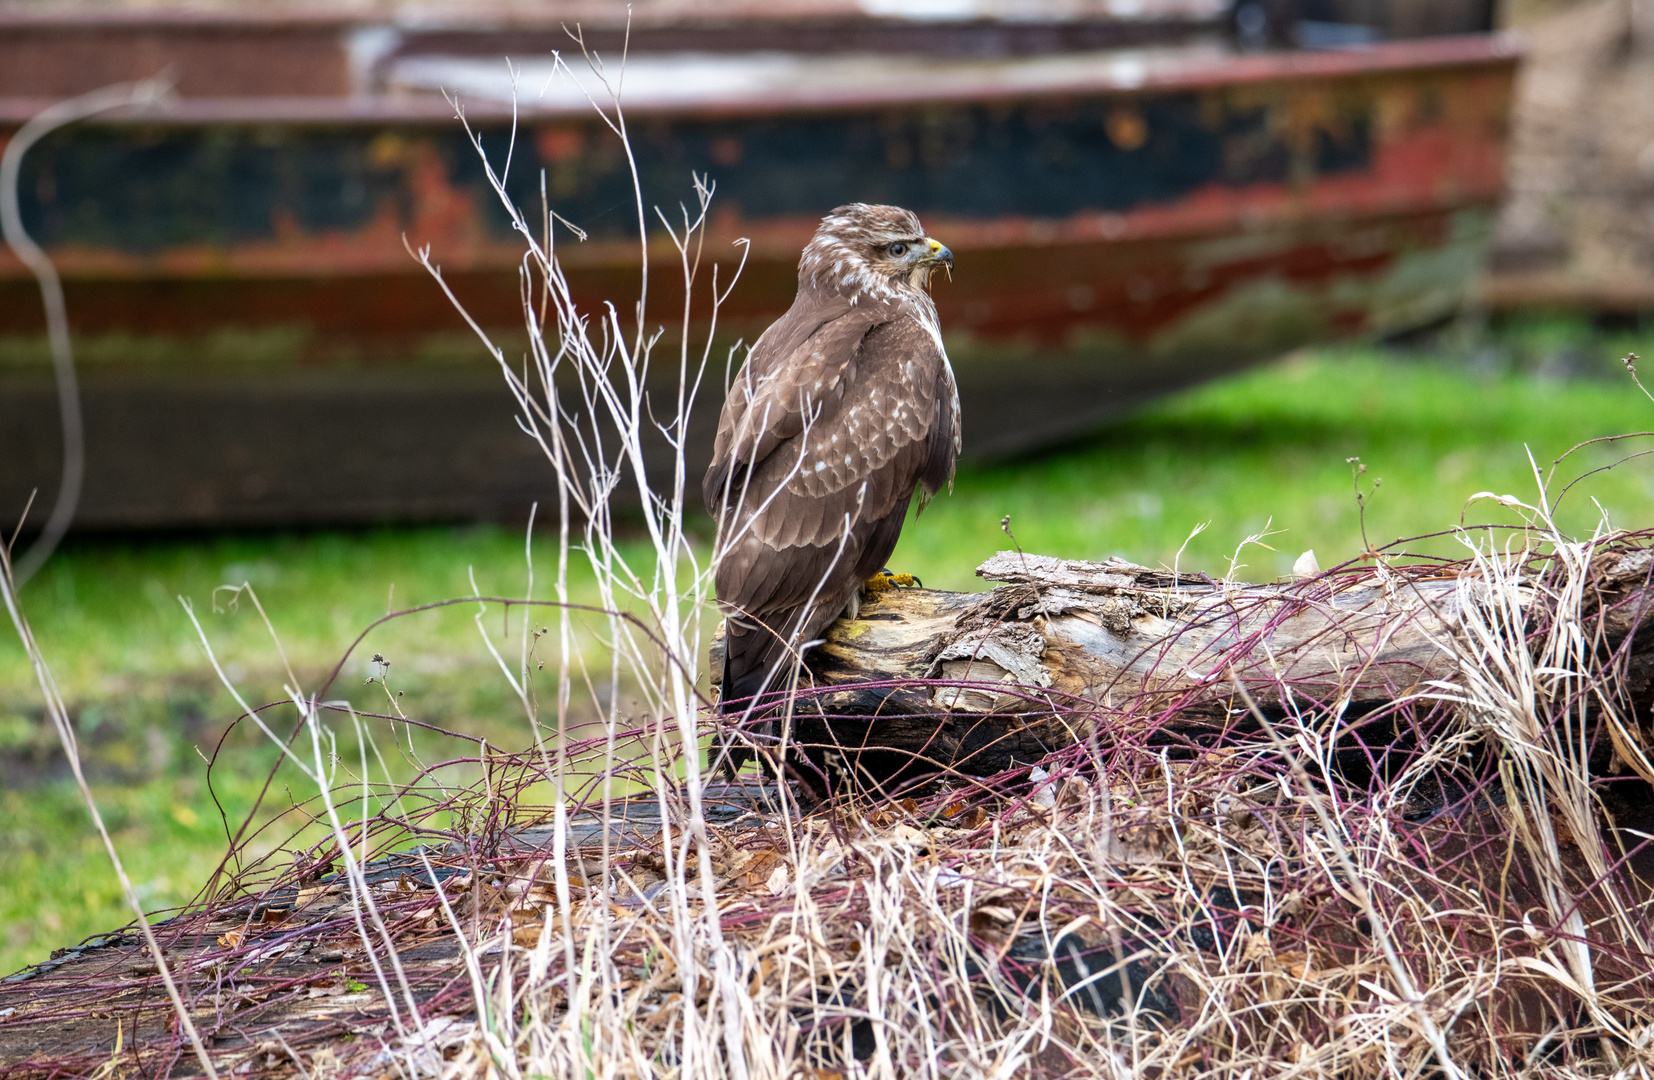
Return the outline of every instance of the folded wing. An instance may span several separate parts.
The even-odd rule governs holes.
[[[716,574],[720,604],[734,619],[729,629],[726,698],[751,693],[788,650],[786,641],[809,642],[844,609],[857,587],[889,559],[916,484],[932,495],[950,476],[957,438],[957,396],[941,345],[925,323],[901,307],[845,304],[804,318],[797,307],[762,337],[729,391],[703,493],[719,522],[721,557]]]

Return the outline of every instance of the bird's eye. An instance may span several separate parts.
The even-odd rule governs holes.
[[[902,257],[908,252],[908,245],[904,243],[898,242],[890,244],[887,248],[887,253],[893,257]]]

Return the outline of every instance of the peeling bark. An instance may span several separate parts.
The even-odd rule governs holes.
[[[1463,604],[1478,603],[1486,588],[1457,563],[1355,567],[1282,584],[1246,584],[1143,568],[1120,560],[1085,562],[1001,551],[978,568],[978,575],[998,585],[983,594],[906,589],[870,594],[854,620],[841,619],[806,657],[790,738],[816,765],[838,770],[850,763],[870,780],[952,770],[980,776],[1034,761],[1078,741],[1119,738],[1153,720],[1161,734],[1194,736],[1247,723],[1250,711],[1235,690],[1237,680],[1266,716],[1305,706],[1338,708],[1352,717],[1415,693],[1431,681],[1452,681],[1459,667],[1455,629]],[[1605,648],[1623,641],[1647,620],[1654,597],[1654,553],[1648,549],[1608,543],[1593,557],[1591,614]],[[1639,646],[1631,653],[1632,683],[1645,690],[1650,680]],[[1524,593],[1529,604],[1546,604],[1538,587]],[[711,671],[721,670],[715,643]]]

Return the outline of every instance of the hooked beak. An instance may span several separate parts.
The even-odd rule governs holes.
[[[940,264],[951,270],[954,260],[952,252],[938,241],[932,238],[927,238],[926,242],[929,248],[929,255],[927,261],[933,264]]]

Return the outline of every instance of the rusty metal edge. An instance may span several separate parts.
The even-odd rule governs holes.
[[[772,95],[758,102],[749,98],[628,107],[630,117],[687,116],[718,118],[871,110],[889,107],[1014,102],[1081,96],[1128,96],[1276,82],[1286,83],[1437,69],[1515,66],[1526,52],[1525,38],[1512,31],[1380,44],[1369,49],[1311,53],[1207,54],[1161,71],[1147,71],[1135,82],[1106,73],[1030,86],[992,86],[940,89],[916,83],[910,88],[872,93],[855,90],[789,98]],[[441,98],[361,96],[339,97],[186,98],[163,111],[112,112],[89,122],[102,125],[165,124],[185,126],[231,123],[284,123],[331,125],[450,122],[456,117],[453,108]],[[0,98],[0,125],[18,126],[52,102],[42,98]],[[539,107],[525,101],[515,112],[524,121],[590,117],[591,107]],[[468,119],[490,123],[511,120],[514,110],[496,102],[463,103]]]
[[[1189,3],[1188,10],[1117,15],[1101,4],[1092,12],[1055,4],[1013,17],[986,14],[957,18],[931,19],[871,14],[853,0],[816,0],[780,8],[764,0],[634,9],[632,5],[601,0],[557,4],[552,12],[499,4],[454,5],[410,11],[389,5],[352,12],[332,10],[316,4],[277,4],[216,10],[156,7],[102,9],[92,4],[68,6],[0,1],[0,29],[34,28],[67,32],[114,29],[259,30],[290,27],[302,29],[386,26],[408,33],[557,29],[574,22],[607,29],[676,27],[686,25],[715,26],[840,23],[948,28],[1105,23],[1127,26],[1153,24],[1185,26],[1218,25],[1223,22],[1223,4],[1212,4],[1208,13]]]

